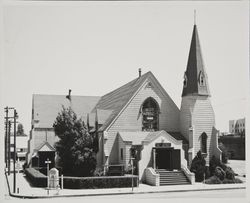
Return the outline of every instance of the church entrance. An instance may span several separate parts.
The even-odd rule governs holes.
[[[178,149],[163,147],[156,147],[155,150],[155,160],[156,168],[159,169],[165,169],[171,171],[175,169],[176,170],[180,170],[181,168],[180,150]]]

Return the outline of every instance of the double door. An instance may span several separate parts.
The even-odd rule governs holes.
[[[172,169],[180,170],[181,168],[180,150],[179,149],[167,148],[155,148],[155,150],[156,156],[155,154],[156,160],[156,168],[159,169],[174,170]]]

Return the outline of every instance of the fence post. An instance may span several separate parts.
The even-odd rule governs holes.
[[[61,176],[61,188],[62,190],[64,186],[63,185],[63,173]]]

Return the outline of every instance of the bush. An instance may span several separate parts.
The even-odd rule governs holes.
[[[214,176],[210,177],[211,178],[205,180],[205,183],[208,184],[221,184],[222,182],[217,176]]]
[[[132,179],[131,176],[105,176],[101,177],[64,177],[64,188],[73,189],[87,189],[106,188],[114,188],[127,187],[131,187],[132,183]],[[137,187],[138,185],[138,176],[133,176],[133,181],[134,187]]]
[[[25,171],[26,176],[29,181],[30,179],[31,184],[36,187],[46,187],[47,185],[47,176],[45,176],[45,175],[41,173],[37,170],[33,168],[26,168]]]
[[[200,151],[199,151],[195,157],[192,161],[190,171],[195,173],[195,181],[198,182],[202,182],[204,179],[204,174],[206,169],[205,164],[206,166],[206,162]]]
[[[227,167],[225,171],[226,175],[225,178],[230,180],[234,180],[235,178],[235,174],[231,167]]]
[[[243,181],[238,178],[235,178],[234,182],[235,180],[235,183],[243,183]]]
[[[205,179],[209,178],[210,176],[211,178],[209,167],[207,166],[205,166]]]
[[[67,176],[63,178],[64,186],[64,188],[71,189],[82,189],[109,188],[130,187],[131,187],[132,183],[132,177],[130,176],[112,176],[92,177],[69,177]],[[33,186],[38,187],[47,187],[47,177],[43,174],[33,168],[28,168],[24,171],[27,177],[30,181]],[[138,187],[138,176],[133,176],[133,183],[134,187]],[[59,182],[61,185],[61,177],[59,177]]]
[[[221,167],[217,166],[215,169],[215,171],[214,175],[220,179],[221,181],[224,180],[225,176],[225,172]]]

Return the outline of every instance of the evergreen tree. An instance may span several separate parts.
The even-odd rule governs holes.
[[[201,151],[199,151],[192,161],[190,171],[195,173],[195,181],[198,182],[202,182],[204,179],[204,175],[206,172],[206,162],[203,156],[202,155]]]
[[[59,113],[53,125],[56,135],[60,138],[58,142],[55,143],[55,147],[59,157],[59,161],[58,165],[63,168],[64,175],[75,176],[89,176],[93,175],[93,173],[96,167],[96,160],[93,154],[93,138],[89,134],[86,127],[81,119],[77,119],[75,112],[70,108],[66,108],[63,106],[61,113]]]

